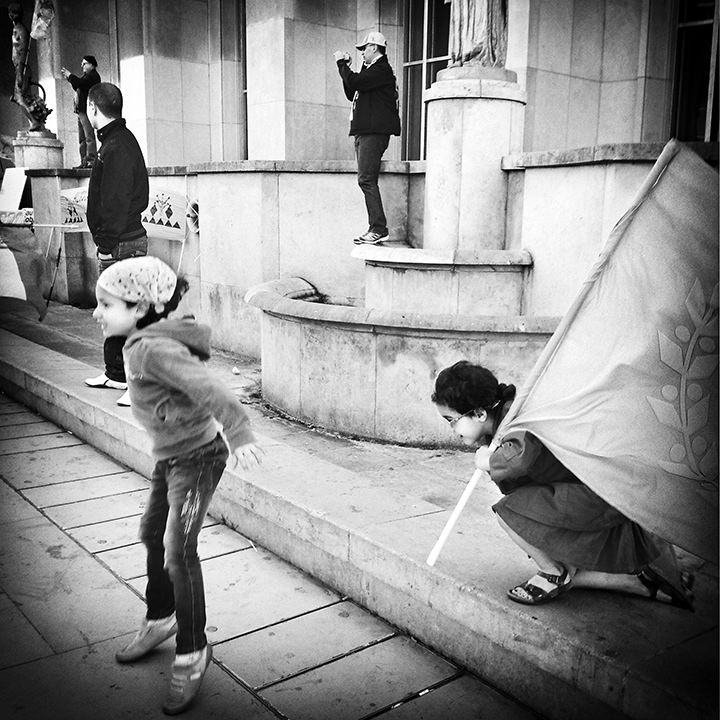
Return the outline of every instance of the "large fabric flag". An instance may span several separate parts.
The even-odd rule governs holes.
[[[666,146],[629,211],[615,226],[586,283],[545,349],[496,436],[496,442],[512,430],[527,430],[539,438],[583,483],[639,525],[694,554],[717,563],[718,554],[718,173],[683,145],[673,141]]]

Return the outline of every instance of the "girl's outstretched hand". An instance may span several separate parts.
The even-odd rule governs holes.
[[[249,470],[261,463],[264,452],[261,447],[252,442],[235,448],[233,455],[234,461],[232,468],[233,469],[239,465],[243,470]]]
[[[476,450],[475,457],[475,464],[477,468],[486,472],[490,472],[490,465],[489,463],[492,452],[489,446],[481,446]]]

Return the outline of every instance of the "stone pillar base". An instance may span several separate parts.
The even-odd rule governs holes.
[[[497,250],[505,247],[506,178],[501,168],[501,157],[521,149],[525,95],[516,82],[516,73],[500,68],[486,68],[480,65],[469,64],[440,70],[437,80],[425,94],[427,106],[427,140],[424,236],[423,248],[433,250],[471,252],[483,249]]]
[[[13,142],[16,166],[31,169],[63,168],[63,143],[51,132],[47,130],[41,131],[19,131]]]

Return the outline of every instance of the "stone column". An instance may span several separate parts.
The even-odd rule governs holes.
[[[521,150],[525,95],[516,81],[516,74],[503,68],[491,68],[471,63],[440,70],[436,81],[424,95],[427,106],[427,135],[424,234],[423,248],[468,253],[490,249],[505,249],[506,188],[507,180],[501,168],[501,157]]]
[[[19,131],[13,143],[16,167],[22,167],[31,169],[63,168],[63,144],[51,131],[44,131]]]

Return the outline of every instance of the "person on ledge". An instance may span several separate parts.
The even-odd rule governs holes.
[[[149,186],[147,170],[141,148],[122,117],[123,97],[119,88],[111,83],[101,82],[90,87],[87,103],[88,116],[101,144],[90,176],[87,204],[87,224],[97,247],[98,269],[99,274],[119,260],[147,255],[148,245],[146,232],[141,222],[141,214],[149,204]],[[86,379],[85,383],[92,387],[117,389],[126,391],[117,401],[117,405],[130,406],[122,354],[126,338],[122,336],[106,336],[104,342],[105,371],[98,376]]]
[[[390,135],[400,135],[399,100],[396,78],[386,56],[387,41],[381,32],[370,32],[356,48],[362,52],[363,66],[358,73],[351,71],[351,56],[348,52],[336,51],[334,55],[347,99],[352,101],[349,136],[354,136],[354,144],[358,170],[358,183],[364,195],[368,218],[368,230],[353,240],[357,244],[379,244],[389,238],[386,218],[378,185],[381,159],[389,143]]]
[[[101,78],[97,71],[97,61],[93,55],[84,55],[81,61],[82,75],[78,76],[71,73],[64,67],[61,68],[61,74],[71,85],[75,91],[74,110],[78,117],[78,126],[80,165],[76,168],[91,168],[96,157],[97,147],[95,131],[87,116],[87,101],[88,93],[91,87],[101,82]]]

